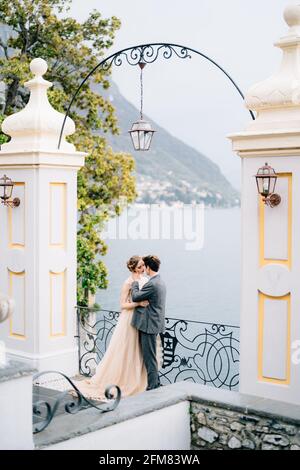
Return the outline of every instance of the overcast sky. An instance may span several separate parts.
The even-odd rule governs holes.
[[[252,84],[268,77],[276,71],[280,65],[281,51],[273,46],[273,42],[286,33],[287,27],[282,16],[285,6],[294,2],[286,0],[213,0],[73,0],[72,15],[82,21],[89,11],[96,8],[106,17],[114,15],[121,18],[122,24],[110,53],[134,45],[155,42],[170,42],[192,47],[210,56],[226,69],[245,93]],[[240,159],[232,153],[230,142],[226,139],[226,135],[243,129],[250,117],[241,99],[226,77],[206,61],[196,55],[190,60],[175,59],[158,61],[146,67],[144,74],[144,85],[145,93],[144,112],[174,135],[202,152],[218,164],[229,180],[238,188],[240,183]],[[136,67],[122,66],[113,70],[113,78],[126,98],[139,107],[139,90],[138,71]]]

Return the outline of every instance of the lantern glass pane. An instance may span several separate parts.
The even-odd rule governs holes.
[[[256,177],[257,186],[258,190],[259,193],[262,194],[263,190],[262,178],[260,177]]]
[[[259,180],[259,179],[256,175],[256,182],[258,193],[260,193]]]
[[[139,131],[140,137],[140,150],[144,150],[145,148],[145,132],[146,131],[143,130]]]
[[[271,178],[267,177],[269,178],[262,178],[262,194],[266,196],[268,196],[270,193],[270,182]]]
[[[142,146],[141,139],[141,132],[139,131],[137,131],[137,150],[141,150],[141,144]]]
[[[131,131],[130,133],[133,145],[135,150],[139,150],[139,132],[137,131]]]
[[[270,191],[272,195],[275,191],[275,189],[277,178],[278,177],[272,177],[271,179],[270,186]]]
[[[11,186],[6,187],[7,191],[7,195],[9,199],[10,197],[11,199],[13,188],[12,184]]]
[[[3,199],[7,200],[8,198],[9,200],[12,194],[13,185],[12,187],[12,185],[4,185],[3,188]]]
[[[149,132],[145,132],[145,150],[149,150],[153,134],[153,132],[151,131],[147,131]]]

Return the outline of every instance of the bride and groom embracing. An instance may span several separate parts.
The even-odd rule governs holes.
[[[121,311],[118,321],[106,352],[96,369],[95,375],[90,379],[86,379],[75,383],[79,390],[87,397],[97,400],[103,399],[105,390],[108,385],[119,385],[123,397],[160,387],[158,371],[161,360],[161,349],[160,335],[165,329],[165,313],[166,287],[159,274],[160,261],[157,256],[150,255],[145,257],[133,256],[127,261],[127,266],[131,274],[123,285],[121,293]]]

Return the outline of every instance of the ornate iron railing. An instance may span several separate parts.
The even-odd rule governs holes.
[[[119,387],[115,385],[108,385],[105,391],[105,396],[107,401],[100,404],[94,402],[83,395],[69,377],[57,371],[46,371],[36,374],[33,378],[33,385],[34,389],[33,398],[33,433],[35,434],[44,430],[51,422],[55,415],[64,412],[72,414],[76,413],[82,409],[88,407],[94,407],[102,413],[114,410],[119,404],[121,397],[121,391]],[[67,383],[67,390],[60,392],[40,386],[41,378],[49,374],[56,374],[64,378]],[[51,397],[49,392],[53,392]]]
[[[185,380],[221,388],[232,390],[238,389],[239,379],[239,327],[226,325],[171,318],[166,318],[166,332],[161,336],[163,347],[163,363],[160,372],[160,380],[163,385]],[[97,365],[101,360],[106,350],[118,319],[120,313],[115,311],[91,309],[81,307],[77,307],[79,356],[79,369],[81,374],[88,376],[93,374]]]

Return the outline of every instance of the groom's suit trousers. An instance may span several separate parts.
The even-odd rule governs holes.
[[[157,334],[149,334],[139,331],[139,335],[142,352],[144,363],[147,371],[148,383],[148,389],[152,389],[158,387],[159,383],[158,369],[157,358]]]

